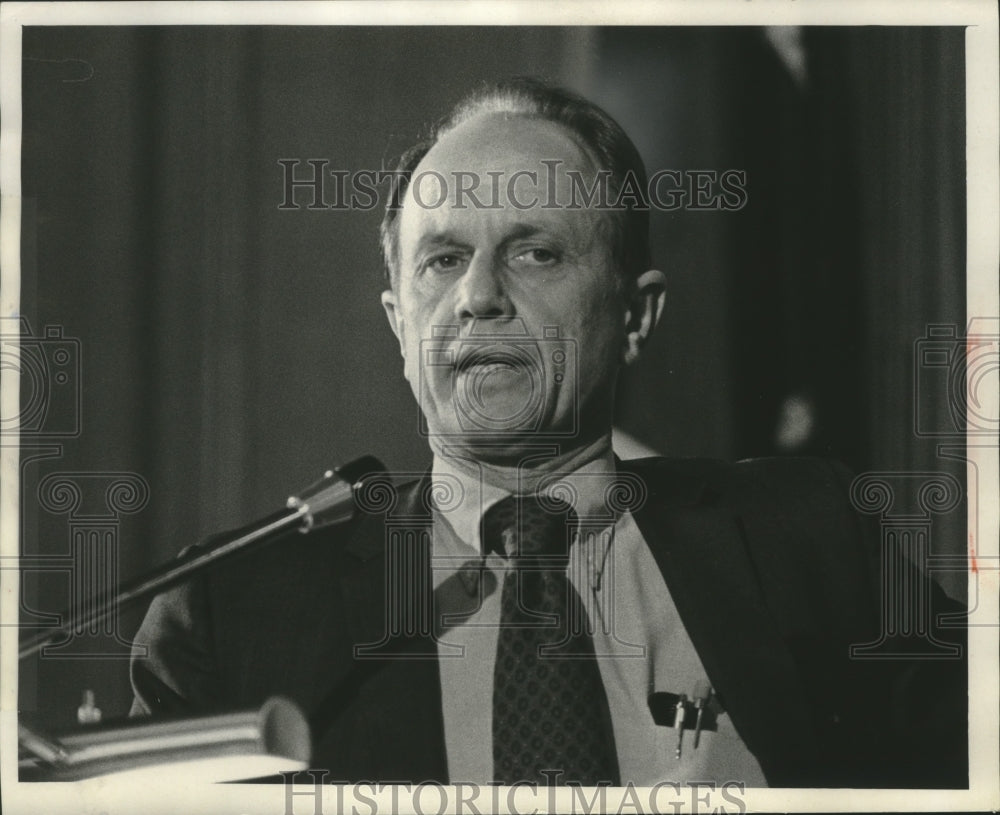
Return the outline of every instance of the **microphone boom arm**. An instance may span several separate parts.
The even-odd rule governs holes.
[[[384,465],[372,456],[363,456],[333,471],[327,471],[321,479],[295,496],[289,498],[286,507],[252,524],[211,538],[209,543],[190,548],[180,557],[120,586],[110,597],[105,596],[85,605],[89,610],[74,616],[61,626],[39,633],[22,644],[19,651],[19,660],[36,653],[76,627],[88,625],[104,617],[111,612],[168,589],[184,581],[200,570],[256,543],[271,539],[288,530],[297,528],[304,533],[316,528],[345,522],[354,516],[354,491],[366,475],[384,470]],[[70,616],[66,611],[61,617]]]

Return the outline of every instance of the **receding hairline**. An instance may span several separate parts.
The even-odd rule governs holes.
[[[645,180],[645,168],[636,147],[617,120],[596,104],[577,94],[529,77],[505,81],[496,85],[482,87],[465,98],[424,138],[404,153],[396,168],[406,176],[393,183],[393,193],[380,226],[380,234],[384,266],[390,286],[394,288],[400,272],[398,237],[400,206],[399,190],[405,192],[409,185],[409,179],[432,149],[450,133],[466,122],[481,115],[497,114],[506,117],[530,118],[550,122],[559,128],[589,161],[596,172],[610,171],[612,184],[616,184],[633,172]],[[624,277],[631,280],[649,263],[648,228],[648,213],[610,211],[598,223],[611,229],[607,238],[611,252]]]
[[[436,148],[451,137],[460,129],[473,123],[478,119],[499,118],[506,122],[516,119],[525,119],[543,125],[547,125],[567,139],[590,165],[587,169],[596,171],[599,167],[599,159],[590,146],[567,124],[536,111],[502,110],[477,110],[462,118],[438,134],[413,169],[414,173]]]

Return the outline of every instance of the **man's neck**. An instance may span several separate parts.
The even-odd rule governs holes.
[[[446,460],[450,466],[474,479],[482,478],[487,483],[511,493],[527,494],[533,491],[540,482],[557,474],[571,474],[592,461],[606,457],[611,453],[612,441],[610,432],[588,444],[557,452],[550,456],[528,454],[508,461],[498,460],[487,460],[476,454],[476,447],[462,447],[438,444],[436,439],[431,439],[431,448],[435,455]]]

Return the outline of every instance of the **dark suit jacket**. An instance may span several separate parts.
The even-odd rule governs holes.
[[[966,660],[851,659],[849,646],[880,640],[882,600],[879,529],[853,513],[848,498],[849,476],[835,465],[812,459],[764,459],[733,464],[704,460],[650,459],[618,463],[644,481],[649,497],[634,514],[720,700],[772,786],[841,787],[967,787]],[[287,538],[232,560],[154,601],[136,640],[150,647],[149,658],[133,660],[134,712],[185,714],[250,707],[277,693],[295,700],[310,717],[314,739],[313,767],[329,769],[328,781],[448,781],[436,647],[429,623],[429,513],[426,479],[400,487],[390,507],[372,508],[345,526]],[[935,586],[932,595],[933,616],[961,609]],[[963,647],[964,630],[954,628],[931,634]]]

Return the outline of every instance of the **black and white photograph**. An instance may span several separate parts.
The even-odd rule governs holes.
[[[1000,428],[1000,163],[997,10],[992,2],[595,2],[5,3],[0,6],[2,475],[0,535],[0,773],[4,812],[419,813],[866,811],[991,811],[1000,808],[998,432]]]

